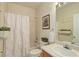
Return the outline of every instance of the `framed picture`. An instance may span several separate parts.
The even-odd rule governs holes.
[[[42,29],[50,29],[50,15],[49,14],[47,15],[42,17]]]

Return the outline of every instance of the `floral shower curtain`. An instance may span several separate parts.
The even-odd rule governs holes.
[[[10,13],[5,13],[5,25],[8,27],[10,27],[10,32],[9,30],[8,35],[6,39],[5,46],[5,56],[15,56],[19,57],[24,56],[28,56],[30,43],[29,36],[29,29],[30,31],[29,27],[30,29],[29,24],[29,18],[30,17],[21,15]]]

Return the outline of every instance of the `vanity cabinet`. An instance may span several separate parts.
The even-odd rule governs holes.
[[[42,52],[40,56],[43,57],[50,57],[52,56],[45,51],[43,49]]]

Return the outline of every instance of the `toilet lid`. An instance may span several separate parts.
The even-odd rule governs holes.
[[[33,49],[35,50],[31,50],[31,54],[38,54],[42,52],[42,50],[38,49]]]

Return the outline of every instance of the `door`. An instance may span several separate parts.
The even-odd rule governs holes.
[[[79,43],[79,14],[75,14],[73,20],[73,42],[78,43]]]

